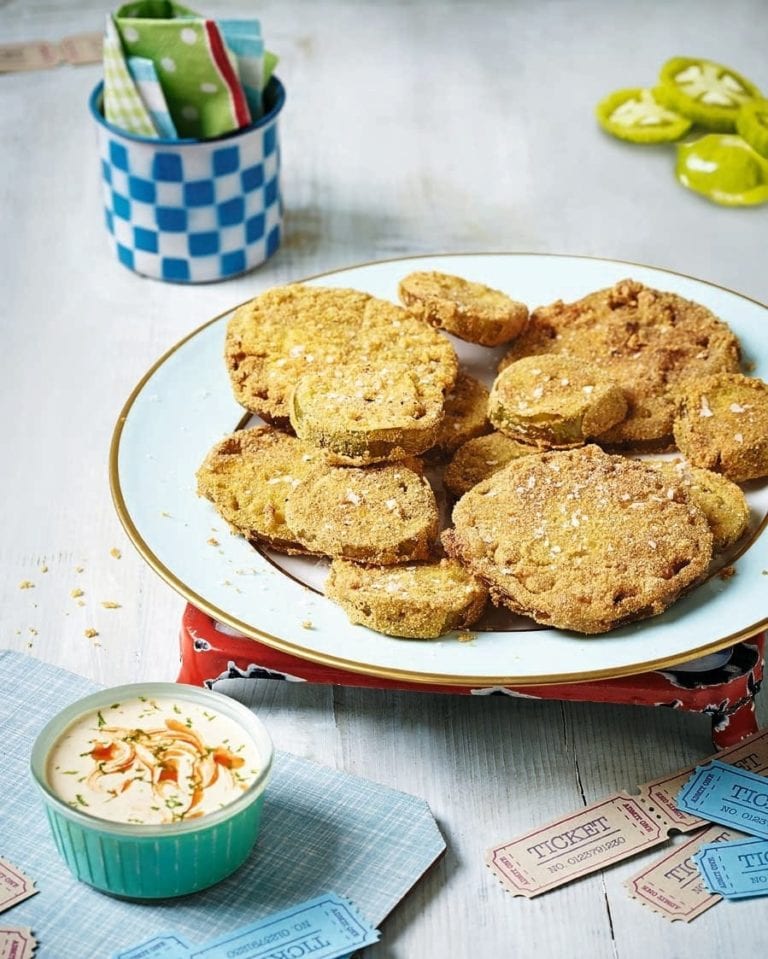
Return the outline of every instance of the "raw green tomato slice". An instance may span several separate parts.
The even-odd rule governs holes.
[[[679,183],[717,203],[728,206],[748,206],[768,202],[768,164],[740,136],[709,134],[692,143],[678,145],[676,173]]]
[[[691,126],[691,121],[661,104],[655,99],[651,90],[639,88],[617,90],[605,98],[597,105],[596,112],[599,124],[605,131],[621,139],[636,143],[657,143],[674,141],[684,135]]]
[[[753,83],[728,67],[707,60],[677,57],[665,62],[660,73],[661,84],[654,89],[654,94],[660,102],[708,129],[724,132],[734,131],[738,112],[742,104],[762,95]]]
[[[758,153],[765,158],[768,158],[768,100],[762,99],[755,99],[744,104],[737,115],[736,126],[737,131],[746,142]]]

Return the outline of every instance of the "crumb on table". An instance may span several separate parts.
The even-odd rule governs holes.
[[[106,600],[101,602],[101,606],[106,609],[117,609],[121,608],[121,604],[115,601],[110,600]]]
[[[88,638],[93,638],[99,636],[99,632],[95,629],[91,627],[84,630],[84,636]]]
[[[84,590],[78,587],[71,590],[70,595],[71,597],[76,599],[84,595]]]
[[[736,574],[736,569],[734,565],[729,565],[720,570],[719,574],[719,578],[724,581],[728,580]]]
[[[116,559],[121,559],[121,551],[117,547],[113,547],[110,551],[111,556]]]
[[[19,584],[19,589],[25,590],[35,588],[35,584],[31,581],[27,580],[22,580]]]

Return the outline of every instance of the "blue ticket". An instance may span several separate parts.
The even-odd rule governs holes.
[[[338,959],[379,940],[379,933],[363,919],[351,903],[333,894],[329,893],[234,931],[201,947],[195,947],[189,952],[190,959],[300,959],[310,956],[314,959]]]
[[[718,894],[730,899],[737,899],[764,895],[768,895],[768,841],[750,838],[728,842],[704,845],[692,858],[696,864],[710,892]]]
[[[186,959],[189,955],[189,944],[179,933],[169,933],[155,936],[148,940],[132,947],[120,951],[114,954],[112,959]]]
[[[676,802],[679,809],[710,821],[733,827],[738,830],[768,840],[768,778],[751,773],[732,765],[713,761],[706,766],[698,767],[679,792]]]

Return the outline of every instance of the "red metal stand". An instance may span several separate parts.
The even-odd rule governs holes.
[[[728,662],[704,673],[673,669],[585,683],[514,687],[478,687],[410,683],[359,674],[319,664],[279,651],[252,639],[221,631],[214,619],[187,604],[181,627],[181,669],[177,682],[209,686],[218,680],[228,678],[258,678],[350,686],[473,695],[500,694],[532,698],[661,706],[702,713],[711,717],[713,741],[718,750],[734,744],[757,730],[754,701],[763,678],[765,632],[733,646]]]

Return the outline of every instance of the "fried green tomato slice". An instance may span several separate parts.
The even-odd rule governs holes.
[[[584,445],[587,439],[596,437],[623,420],[627,413],[627,401],[622,389],[600,370],[579,360],[551,354],[521,359],[507,367],[496,379],[491,390],[488,408],[489,419],[497,429],[513,439],[547,449],[563,449]]]
[[[289,401],[290,421],[298,437],[327,451],[332,462],[349,465],[363,466],[382,461],[397,460],[422,452],[435,445],[444,415],[443,392],[423,380],[413,371],[387,363],[378,370],[352,360],[325,371],[305,373],[299,379]]]
[[[438,508],[429,481],[402,465],[384,465],[365,468],[329,467],[318,469],[293,488],[285,506],[285,520],[295,539],[311,551],[333,558],[343,558],[379,565],[390,565],[429,558],[438,533]]]
[[[314,469],[326,462],[325,453],[292,436],[267,426],[240,430],[215,444],[196,473],[198,494],[209,499],[234,532],[282,552],[304,553],[308,550],[300,544],[285,522],[285,508],[290,493]]]
[[[495,430],[495,432],[469,440],[458,449],[444,471],[443,480],[444,485],[451,494],[458,498],[482,481],[499,471],[514,459],[541,452],[537,447],[519,442]]]
[[[737,132],[748,144],[752,149],[764,158],[768,158],[768,99],[756,99],[743,104],[737,116],[736,125]]]
[[[240,404],[275,425],[287,426],[290,420],[289,399],[294,386],[304,373],[332,371],[338,363],[353,361],[379,369],[387,364],[410,369],[425,383],[442,392],[452,388],[458,372],[458,363],[454,349],[447,338],[398,306],[354,290],[318,287],[295,284],[269,290],[238,308],[228,322],[225,346],[225,359],[235,397]]]
[[[411,313],[435,327],[441,328],[463,340],[485,346],[497,346],[513,339],[524,329],[528,316],[528,308],[504,293],[480,283],[472,282],[460,277],[435,271],[412,272],[401,280],[398,289],[400,300]]]
[[[674,425],[674,436],[679,449],[693,465],[720,473],[737,483],[768,476],[768,385],[763,380],[739,374],[720,374],[697,380],[691,380],[681,385]]]
[[[435,443],[435,451],[441,455],[452,454],[457,448],[471,439],[489,432],[491,427],[487,417],[487,410],[489,391],[482,383],[464,371],[460,371],[455,385],[445,397],[444,411],[445,415],[440,426]]]
[[[691,143],[679,145],[677,149],[676,176],[682,185],[716,203],[726,206],[753,206],[768,202],[768,163],[739,136],[710,134]]]
[[[687,133],[692,124],[691,120],[664,106],[656,100],[651,90],[642,88],[629,88],[615,91],[601,101],[596,108],[598,123],[604,131],[620,139],[639,144],[648,144],[675,141]]]
[[[684,379],[725,371],[739,371],[739,342],[728,326],[704,306],[670,292],[656,290],[631,279],[624,279],[609,288],[591,293],[574,302],[566,303],[561,300],[535,310],[524,333],[513,344],[499,366],[500,370],[521,358],[533,355],[554,354],[571,357],[598,367],[604,375],[622,387],[630,404],[627,417],[600,437],[601,444],[609,443],[623,449],[644,450],[663,448],[671,445],[675,387]]]
[[[603,633],[629,622],[657,615],[706,576],[712,555],[712,536],[705,516],[691,501],[682,486],[672,487],[656,470],[639,461],[605,453],[594,444],[574,450],[549,452],[519,459],[469,491],[453,508],[454,527],[441,535],[448,555],[458,560],[488,585],[492,601],[543,624],[586,634]]]
[[[674,485],[682,485],[693,503],[701,509],[708,521],[713,537],[713,550],[717,553],[728,549],[741,539],[748,527],[750,515],[748,502],[740,487],[725,477],[706,469],[693,467],[681,460],[650,463],[656,468]]]
[[[456,561],[443,559],[438,561],[394,567],[372,567],[341,560],[333,560],[325,586],[325,594],[344,609],[351,622],[391,636],[413,639],[434,639],[454,630],[466,628],[474,624],[483,613],[488,595],[486,588]]]
[[[653,91],[655,98],[665,106],[707,129],[722,132],[735,131],[737,114],[744,103],[761,96],[759,89],[750,81],[729,67],[708,60],[683,57],[675,57],[665,62],[660,73],[660,83]]]

